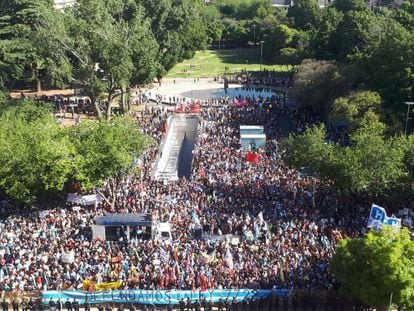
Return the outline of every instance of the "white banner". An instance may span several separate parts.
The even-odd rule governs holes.
[[[101,196],[96,194],[91,194],[93,195],[85,195],[81,197],[82,201],[81,202],[82,205],[96,205],[94,204],[99,203],[103,200]]]
[[[74,251],[70,251],[69,253],[62,252],[61,259],[63,263],[67,263],[70,264],[74,262]]]
[[[367,227],[369,228],[373,228],[377,230],[380,230],[383,225],[389,226],[397,230],[400,230],[401,224],[401,219],[397,218],[393,215],[391,216],[393,217],[387,217],[385,209],[375,204],[372,204],[370,214],[368,219],[368,223]]]

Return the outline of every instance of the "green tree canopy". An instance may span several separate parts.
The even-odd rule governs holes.
[[[382,231],[370,231],[365,237],[352,239],[348,238],[340,242],[332,259],[330,268],[334,275],[340,283],[345,292],[379,310],[386,310],[389,305],[391,298],[394,305],[412,309],[414,305],[414,243],[410,238],[410,234],[408,230],[404,229],[399,232],[395,232],[384,227]]]
[[[366,83],[378,91],[386,102],[386,107],[391,108],[397,111],[405,109],[403,101],[412,101],[414,97],[414,33],[410,33],[399,24],[394,21],[389,20],[387,27],[384,31],[382,40],[363,64],[369,74],[366,77]]]
[[[321,22],[311,43],[312,48],[315,54],[315,56],[321,59],[332,59],[334,47],[330,46],[330,42],[332,34],[336,29],[339,23],[343,19],[343,14],[331,7],[324,9],[321,15]]]
[[[108,119],[111,114],[111,108],[115,98],[121,95],[121,106],[125,108],[125,94],[131,86],[140,85],[152,82],[155,77],[161,80],[163,74],[178,62],[185,58],[193,56],[195,50],[204,49],[208,41],[208,37],[202,2],[189,0],[158,1],[150,0],[146,1],[98,0],[85,1],[79,0],[77,4],[66,11],[65,20],[69,35],[64,40],[60,40],[62,46],[71,57],[74,68],[74,77],[83,87],[84,92],[89,96],[94,104],[99,117],[105,113]],[[104,95],[107,99],[103,105],[99,105],[99,101]]]
[[[369,11],[350,11],[345,14],[339,23],[335,31],[331,33],[330,44],[332,50],[338,59],[343,61],[352,60],[358,60],[364,57],[372,51],[378,43],[383,35],[383,20],[377,17]]]
[[[294,38],[298,31],[294,29],[282,24],[283,25],[276,25],[270,29],[267,30],[264,36],[264,39],[266,43],[266,47],[263,54],[265,59],[269,61],[275,61],[276,55],[280,54],[280,50],[284,48],[292,47],[292,43]]]
[[[145,16],[150,22],[152,33],[157,42],[159,47],[155,47],[158,55],[158,60],[161,65],[160,70],[165,71],[171,69],[176,63],[186,58],[191,58],[196,50],[205,48],[208,41],[206,15],[203,2],[199,0],[164,0],[160,1],[154,0],[137,0],[140,6],[144,8]]]
[[[49,106],[27,100],[2,104],[0,111],[0,151],[2,155],[0,159],[0,188],[12,199],[27,204],[36,203],[63,193],[74,181],[81,182],[83,189],[88,190],[102,185],[106,179],[132,172],[134,159],[140,156],[150,142],[150,138],[142,134],[132,119],[116,117],[111,121],[91,121],[82,123],[69,129],[61,127],[55,119]]]
[[[238,20],[245,20],[262,19],[267,16],[272,15],[273,11],[270,1],[262,0],[221,0],[219,1],[213,1],[213,5],[217,7],[222,14],[226,17],[231,18]]]
[[[66,38],[68,42],[62,42],[73,59],[75,77],[83,86],[84,91],[91,99],[100,118],[104,111],[109,119],[111,112],[111,106],[118,93],[124,100],[124,94],[131,85],[137,85],[149,82],[157,75],[160,67],[158,60],[158,46],[150,27],[150,20],[145,17],[144,9],[133,2],[126,2],[115,0],[108,2],[99,0],[81,1],[71,9],[66,17],[66,23],[70,36]],[[103,94],[107,95],[106,111],[97,105],[97,101]],[[123,99],[120,104],[124,104]]]
[[[413,15],[414,15],[414,4],[412,2],[408,1],[404,1],[401,6],[401,9]]]
[[[151,141],[149,137],[142,134],[132,119],[125,117],[116,117],[111,120],[102,120],[99,122],[83,122],[78,126],[70,128],[70,140],[75,146],[77,153],[75,180],[81,183],[83,189],[91,189],[101,186],[107,178],[124,175],[131,172],[133,168],[135,159],[139,157]]]
[[[212,5],[205,7],[205,16],[207,28],[207,33],[211,41],[212,40],[217,40],[221,39],[224,28],[224,26],[221,20],[221,14],[217,7]]]
[[[332,5],[332,7],[341,12],[345,14],[346,13],[350,11],[364,11],[368,12],[370,8],[366,2],[362,0],[335,0]]]
[[[50,194],[62,191],[69,180],[74,167],[73,159],[76,153],[75,149],[54,119],[49,108],[29,101],[22,101],[2,109],[0,116],[0,158],[0,188],[4,190],[7,195],[16,200],[26,203],[33,203],[40,199],[45,199]]]
[[[338,166],[337,176],[330,176],[331,179],[335,179],[336,187],[342,191],[358,193],[366,193],[374,195],[382,195],[389,194],[393,191],[404,187],[408,172],[403,160],[405,155],[403,143],[406,138],[400,137],[386,139],[380,131],[384,129],[380,127],[372,127],[371,124],[367,124],[356,131],[351,137],[351,146],[347,147],[336,146],[336,152],[335,157],[339,165]]]
[[[59,32],[64,28],[61,12],[56,12],[53,8],[53,1],[49,0],[29,1],[31,0],[8,0],[1,3],[0,8],[0,76],[6,86],[9,87],[18,82],[24,81],[29,82],[36,81],[37,90],[41,92],[41,82],[45,79],[58,86],[64,86],[69,81],[71,74],[71,67],[68,59],[58,46],[56,38],[53,34]]]
[[[296,68],[297,70],[294,76],[295,83],[292,91],[302,108],[303,107],[310,107],[322,117],[322,119],[326,118],[328,113],[335,98],[344,94],[346,94],[350,87],[343,75],[340,69],[334,62],[327,61],[305,60]]]
[[[294,5],[288,10],[288,17],[292,17],[294,21],[294,25],[298,28],[305,30],[316,29],[319,25],[320,20],[321,16],[321,11],[316,0],[298,0],[294,1]]]
[[[362,122],[360,127],[351,136],[351,144],[346,146],[325,140],[325,127],[315,127],[307,129],[304,134],[292,135],[281,144],[284,150],[283,159],[289,164],[297,168],[308,167],[320,178],[331,183],[339,193],[348,194],[365,194],[381,196],[391,194],[394,190],[410,189],[410,169],[407,165],[406,161],[408,154],[406,137],[385,138],[382,134],[383,128],[379,126],[372,126],[370,121],[371,115],[367,115],[368,122]]]
[[[407,168],[408,173],[406,186],[407,190],[414,190],[414,160],[413,162],[414,156],[414,135],[412,134],[407,137],[407,138],[403,140],[401,144],[404,149],[404,157],[403,161],[405,165]]]
[[[379,114],[381,107],[382,100],[378,93],[370,91],[359,91],[345,97],[340,97],[335,100],[332,107],[332,110],[329,115],[330,121],[334,123],[340,121],[346,121],[349,131],[352,132],[362,126],[373,126],[374,124],[379,125]],[[374,121],[376,117],[378,120]]]
[[[320,173],[324,172],[326,170],[324,166],[332,161],[329,159],[332,153],[332,145],[328,144],[325,144],[326,128],[323,126],[315,126],[308,129],[301,135],[292,135],[283,142],[282,146],[284,151],[283,156],[284,161],[290,165],[294,166],[300,170],[302,167],[311,168],[313,172]]]

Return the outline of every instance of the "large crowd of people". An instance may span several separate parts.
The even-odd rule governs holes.
[[[264,69],[263,71],[259,72],[253,72],[243,71],[240,73],[229,77],[229,83],[236,83],[241,84],[252,87],[258,86],[271,87],[276,87],[280,88],[287,89],[293,86],[293,81],[292,76],[288,74],[284,77],[281,77],[280,73],[273,70]]]
[[[0,290],[17,291],[56,289],[83,289],[85,279],[97,283],[121,280],[123,289],[153,289],[272,288],[322,290],[331,288],[336,285],[327,268],[338,240],[346,236],[355,236],[365,232],[364,218],[367,214],[365,202],[339,202],[326,185],[313,178],[303,176],[296,170],[285,165],[281,159],[278,144],[281,138],[280,118],[287,118],[282,107],[282,98],[276,96],[266,99],[247,99],[248,104],[242,107],[235,107],[230,100],[222,98],[203,101],[203,108],[200,114],[198,139],[193,153],[192,176],[170,183],[153,179],[154,162],[159,152],[158,146],[164,135],[163,124],[171,111],[161,106],[152,107],[149,113],[137,116],[137,122],[144,132],[153,136],[156,142],[144,154],[136,175],[116,179],[103,186],[102,193],[117,198],[112,206],[106,200],[94,206],[80,207],[67,206],[46,211],[12,215],[0,221]],[[92,240],[91,229],[96,217],[109,212],[126,213],[150,213],[153,221],[171,222],[173,228],[171,241],[155,239],[146,240],[136,232],[127,238],[120,232],[116,241]],[[267,136],[266,147],[249,150],[259,154],[259,161],[254,163],[246,162],[245,151],[240,148],[239,125],[263,125]],[[73,260],[65,260],[72,255]]]

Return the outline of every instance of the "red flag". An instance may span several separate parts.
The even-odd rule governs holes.
[[[206,178],[206,173],[203,167],[201,165],[199,168],[199,178]]]
[[[198,104],[191,104],[190,107],[190,112],[193,113],[199,113],[200,111],[200,105]]]
[[[249,162],[254,163],[258,163],[259,161],[259,154],[253,153],[248,152],[246,155],[246,161]]]
[[[234,106],[238,107],[242,107],[246,105],[247,103],[246,99],[242,99],[234,98],[233,101]]]
[[[167,121],[164,121],[161,128],[162,133],[165,133],[163,134],[167,133],[168,129],[168,126]]]

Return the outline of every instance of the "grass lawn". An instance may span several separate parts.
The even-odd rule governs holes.
[[[168,78],[202,77],[211,77],[225,74],[233,74],[242,70],[253,71],[260,71],[260,47],[256,48],[235,49],[198,51],[192,59],[183,61],[170,70],[166,76]],[[264,68],[280,72],[286,72],[292,69],[291,65],[269,64],[263,63],[262,68]],[[224,67],[228,68],[226,72]]]

